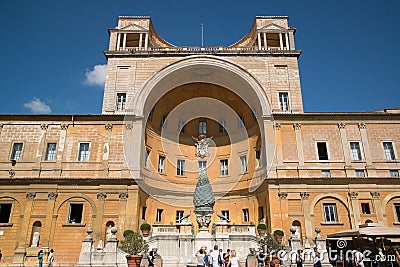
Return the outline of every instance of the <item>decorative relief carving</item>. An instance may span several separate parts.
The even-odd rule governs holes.
[[[57,198],[58,194],[59,193],[53,192],[52,193],[48,193],[48,199],[51,200],[55,200]]]
[[[279,194],[278,192],[278,196],[280,200],[284,200],[287,199],[288,195],[288,193],[284,193],[280,192]]]
[[[380,197],[380,192],[372,192],[370,193],[373,199],[379,199]]]
[[[294,131],[295,130],[300,130],[301,128],[301,124],[300,123],[297,123],[293,124]]]
[[[359,129],[366,129],[366,124],[364,123],[359,123],[358,125]]]
[[[12,169],[11,169],[7,172],[9,173],[9,177],[11,178],[15,176],[15,171]]]
[[[44,123],[43,122],[40,126],[42,130],[47,130],[49,125]]]
[[[133,127],[134,126],[130,123],[129,123],[125,125],[126,129],[131,130]]]
[[[110,123],[106,123],[108,124],[105,124],[105,129],[107,130],[111,130],[113,126],[114,125]]]
[[[97,199],[101,200],[105,200],[107,196],[107,194],[103,192],[99,192],[101,193],[97,193]]]
[[[26,194],[26,199],[28,200],[32,200],[36,197],[36,193],[32,192],[30,192]]]
[[[344,123],[338,123],[338,128],[341,129],[345,129],[346,124]]]
[[[309,199],[309,195],[311,195],[307,192],[302,192],[301,191],[300,196],[303,200],[305,199]]]
[[[277,123],[276,122],[273,126],[274,129],[276,130],[280,130],[281,128],[281,124]]]
[[[124,192],[125,193],[119,193],[119,198],[122,200],[126,200],[128,197],[128,193]]]
[[[351,199],[357,199],[358,197],[358,193],[356,192],[349,192],[349,195]]]
[[[68,124],[66,123],[62,123],[61,126],[62,131],[63,130],[67,130],[68,128]]]

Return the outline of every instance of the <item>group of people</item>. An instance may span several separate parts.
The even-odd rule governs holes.
[[[310,256],[314,267],[322,267],[321,259],[321,255],[320,253],[316,247],[315,246]],[[304,265],[305,255],[304,257],[303,252],[302,250],[298,250],[295,257],[296,267],[303,267]]]
[[[54,259],[54,251],[55,250],[51,249],[48,255],[47,264],[48,267],[53,267]],[[43,250],[40,250],[38,253],[38,261],[39,267],[43,267]]]
[[[212,248],[208,254],[207,252],[207,248],[203,247],[196,253],[197,263],[197,267],[241,267],[238,256],[237,255],[235,250],[232,250],[228,249],[224,254],[222,250],[218,248],[218,245],[214,245],[214,249],[212,251]]]

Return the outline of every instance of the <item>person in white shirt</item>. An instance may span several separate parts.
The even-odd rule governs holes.
[[[230,267],[241,267],[239,260],[239,259],[236,255],[236,251],[234,250],[231,251],[230,263],[227,265],[230,265]]]
[[[218,258],[219,254],[218,245],[214,245],[214,250],[210,253],[211,259],[210,264],[211,262],[212,267],[218,267],[219,265]]]
[[[55,250],[51,249],[49,254],[48,257],[48,267],[53,267],[54,257],[54,251]]]
[[[355,252],[354,257],[355,265],[357,266],[364,267],[364,261],[363,263],[364,257],[364,256],[360,251],[360,249],[357,249]]]

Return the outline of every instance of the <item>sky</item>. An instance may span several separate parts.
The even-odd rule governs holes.
[[[241,39],[251,28],[255,15],[288,15],[290,26],[297,29],[295,36],[296,48],[303,51],[299,59],[299,65],[304,107],[305,112],[341,112],[366,111],[400,107],[399,79],[400,75],[400,54],[397,47],[400,43],[400,0],[302,0],[290,0],[280,1],[260,0],[246,1],[224,0],[215,1],[147,0],[35,0],[0,0],[1,39],[0,48],[2,54],[0,68],[0,114],[30,114],[34,113],[71,114],[100,114],[103,95],[105,66],[107,61],[103,53],[108,47],[108,29],[116,27],[118,15],[149,15],[158,34],[167,41],[178,46],[201,46],[201,23],[204,24],[204,46],[230,45]]]

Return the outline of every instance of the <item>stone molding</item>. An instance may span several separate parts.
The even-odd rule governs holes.
[[[284,200],[287,199],[288,195],[288,193],[285,193],[281,192],[277,194],[279,195],[278,196],[280,200]]]
[[[58,193],[54,192],[50,193],[48,193],[48,200],[54,200],[58,197]]]
[[[32,192],[30,192],[26,194],[26,199],[28,200],[32,200],[36,197],[36,193]]]
[[[301,128],[301,124],[300,123],[296,123],[292,125],[294,126],[293,127],[295,131],[298,130],[302,129]]]
[[[62,123],[60,126],[62,130],[67,130],[69,125],[66,123]]]
[[[380,197],[380,192],[370,192],[371,195],[373,199],[379,199]]]
[[[110,123],[106,123],[108,124],[105,124],[105,129],[107,130],[111,130],[113,128],[113,124]]]
[[[11,178],[15,176],[15,171],[12,169],[11,169],[7,172],[9,173],[9,177]]]
[[[358,197],[358,192],[356,192],[352,191],[354,192],[349,192],[349,195],[351,199],[357,199]]]
[[[281,124],[279,123],[275,123],[273,126],[274,129],[276,130],[280,130],[281,128]]]
[[[359,129],[366,129],[366,124],[364,123],[359,123],[358,125]]]
[[[124,200],[128,199],[128,193],[124,192],[125,193],[119,193],[119,199]]]
[[[49,125],[50,124],[43,123],[40,125],[41,129],[46,131],[48,129]]]
[[[309,195],[311,195],[307,192],[302,192],[301,191],[300,196],[303,200],[308,199],[309,199]]]
[[[97,192],[97,199],[101,200],[105,200],[107,198],[107,194],[103,192],[99,192],[98,194]]]
[[[338,123],[338,128],[341,129],[345,129],[346,124],[344,123]]]
[[[134,126],[130,123],[126,124],[125,123],[125,128],[129,130],[131,130],[133,127]]]

